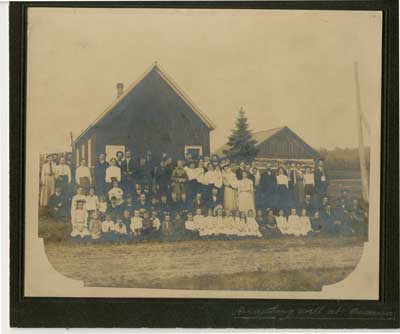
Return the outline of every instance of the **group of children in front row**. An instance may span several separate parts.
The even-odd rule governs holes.
[[[75,203],[71,212],[71,218],[72,229],[71,236],[74,240],[124,242],[131,240],[140,240],[148,238],[156,238],[169,240],[174,239],[184,239],[190,237],[223,238],[250,237],[276,237],[284,235],[305,236],[313,234],[331,234],[333,229],[338,228],[336,221],[328,225],[321,219],[317,210],[313,217],[309,217],[306,209],[302,209],[299,216],[297,210],[293,208],[287,218],[282,208],[276,216],[273,210],[269,209],[265,217],[262,210],[257,210],[256,215],[251,209],[247,212],[224,210],[220,204],[213,209],[208,209],[205,216],[202,209],[197,209],[194,214],[188,211],[184,218],[179,214],[166,211],[160,213],[160,218],[157,210],[149,210],[136,208],[131,210],[127,208],[117,214],[113,214],[105,210],[99,202],[93,210],[90,195],[80,198],[74,198]]]

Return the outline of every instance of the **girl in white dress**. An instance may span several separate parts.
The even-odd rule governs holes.
[[[247,228],[247,224],[246,220],[247,220],[246,214],[244,211],[240,211],[239,214],[239,220],[237,226],[237,235],[240,236],[246,236],[248,235]]]
[[[225,210],[237,210],[237,201],[238,203],[237,194],[237,183],[238,181],[236,175],[232,170],[231,166],[227,165],[223,168],[222,176],[224,188],[224,206]]]
[[[135,211],[134,209],[134,214],[131,218],[131,221],[130,228],[133,234],[136,236],[140,235],[141,230],[143,226],[143,220],[141,216],[140,215],[140,211],[136,209]]]
[[[191,231],[195,231],[197,230],[195,224],[193,217],[194,216],[190,213],[188,213],[187,216],[187,220],[185,222],[185,227],[186,229]]]
[[[254,212],[255,211],[249,210],[247,216],[247,226],[249,235],[254,236],[260,237],[262,236],[260,230],[259,231],[259,226],[254,216]]]
[[[298,216],[295,208],[292,208],[291,211],[290,215],[288,217],[289,232],[288,233],[289,235],[293,235],[298,236],[303,235],[302,226],[301,227],[300,217]]]
[[[86,210],[84,207],[84,201],[82,200],[78,200],[77,202],[77,206],[76,210],[74,210],[72,217],[71,215],[71,220],[72,228],[71,237],[79,237],[83,238],[87,236],[90,236],[90,233],[88,229],[88,215]]]
[[[100,239],[102,231],[102,228],[100,220],[99,221],[97,212],[93,212],[90,219],[89,225],[89,229],[91,237],[93,240],[97,240]]]
[[[254,196],[254,191],[253,182],[249,179],[246,171],[242,171],[242,179],[237,182],[238,186],[238,207],[240,211],[248,212],[250,210],[255,211]]]
[[[236,234],[234,230],[235,226],[235,224],[232,216],[232,212],[228,209],[225,210],[224,224],[224,228],[225,234],[230,235],[234,235]]]
[[[290,230],[289,227],[288,222],[285,215],[284,214],[284,210],[282,209],[280,209],[277,218],[276,216],[277,226],[279,230],[280,230],[282,234],[289,234]]]
[[[308,234],[310,232],[312,232],[312,229],[309,217],[307,215],[307,210],[303,208],[301,211],[300,221],[301,225],[301,230],[304,236]]]
[[[83,205],[85,209],[86,197],[83,192],[83,188],[81,186],[77,186],[76,192],[78,192],[72,197],[71,204],[71,217],[72,217],[75,210],[76,210],[78,201],[83,201]]]
[[[227,231],[224,224],[225,221],[223,215],[223,210],[222,206],[217,206],[215,211],[216,211],[214,235],[222,234],[226,234]]]
[[[200,236],[204,236],[211,235],[213,232],[215,224],[215,218],[213,214],[213,211],[210,207],[208,210],[208,213],[204,220],[204,227],[203,229],[198,232],[200,232]]]

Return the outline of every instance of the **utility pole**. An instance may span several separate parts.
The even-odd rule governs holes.
[[[369,203],[369,180],[365,156],[365,150],[363,138],[363,120],[364,116],[362,112],[359,79],[358,62],[354,62],[354,70],[356,94],[357,112],[358,136],[359,153],[359,157],[361,176],[362,195],[362,199],[367,203]]]

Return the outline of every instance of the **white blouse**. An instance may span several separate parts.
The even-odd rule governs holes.
[[[225,173],[224,171],[223,176],[223,183],[225,186],[229,186],[233,188],[237,188],[238,184],[237,185],[238,181],[236,175],[234,172],[229,172]]]
[[[286,175],[282,174],[276,176],[278,186],[279,185],[286,185],[284,186],[288,187],[288,177]]]
[[[304,183],[305,184],[314,185],[315,183],[314,174],[312,173],[306,173],[306,175],[305,173],[303,177]]]
[[[60,164],[55,167],[55,173],[56,177],[65,176],[67,176],[68,180],[68,183],[72,182],[71,181],[71,172],[69,166],[66,164]]]
[[[220,188],[221,188],[222,184],[222,175],[220,171],[216,171],[212,170],[211,171],[207,171],[204,176],[204,184],[210,185],[208,184],[214,184],[215,187]]]
[[[116,166],[109,166],[106,170],[105,182],[110,183],[112,182],[112,178],[115,178],[119,183],[121,180],[121,171],[120,167]]]
[[[253,182],[249,179],[242,179],[237,182],[238,192],[253,192]]]
[[[88,178],[90,183],[92,183],[92,180],[90,171],[89,167],[85,166],[79,166],[76,170],[76,175],[75,179],[78,185],[79,183],[80,185],[80,178],[86,177]]]

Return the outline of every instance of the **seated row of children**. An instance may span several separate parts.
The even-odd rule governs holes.
[[[138,238],[142,236],[151,234],[160,230],[161,224],[157,216],[157,212],[153,211],[151,217],[147,211],[142,212],[135,210],[132,216],[128,210],[124,211],[122,216],[119,216],[113,219],[112,215],[107,212],[102,220],[103,215],[97,211],[88,212],[84,206],[85,200],[78,200],[76,209],[72,213],[71,225],[72,225],[71,237],[76,240],[87,240],[118,241],[125,241],[135,237]],[[168,219],[166,219],[164,225],[168,225]]]
[[[212,209],[208,209],[208,215],[204,216],[201,209],[197,209],[196,213],[194,216],[189,212],[185,224],[185,229],[197,232],[200,237],[209,236],[227,235],[228,236],[248,236],[261,237],[262,235],[259,229],[258,223],[256,222],[253,211],[249,210],[247,214],[244,211],[232,214],[231,210],[225,210],[225,216],[222,206],[217,206],[214,210],[214,215]]]

